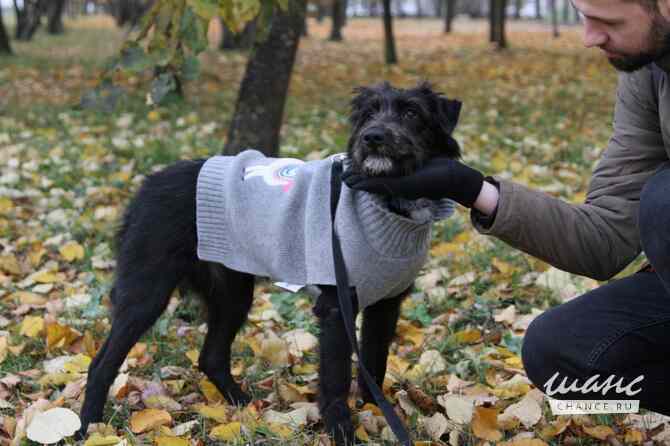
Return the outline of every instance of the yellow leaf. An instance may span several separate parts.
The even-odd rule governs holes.
[[[355,435],[360,441],[365,442],[369,442],[369,436],[363,425],[359,425],[357,429],[355,431]]]
[[[50,386],[48,385],[60,386],[79,379],[83,375],[77,374],[68,373],[60,372],[55,373],[49,373],[42,376],[38,381],[39,384],[43,386]]]
[[[158,446],[190,446],[190,442],[186,439],[178,437],[172,436],[165,436],[161,435],[163,436],[158,436],[154,437],[154,443]]]
[[[283,424],[272,423],[268,423],[268,426],[272,432],[276,434],[283,439],[290,438],[293,434],[294,430],[290,426]]]
[[[223,395],[219,391],[213,383],[206,378],[202,378],[199,383],[200,388],[203,394],[209,403],[223,403],[224,399]]]
[[[482,335],[480,330],[474,329],[467,329],[455,333],[454,335],[457,341],[462,344],[469,343],[476,343],[481,341]]]
[[[522,358],[516,355],[515,356],[508,358],[505,359],[504,362],[511,367],[520,369],[523,368]]]
[[[493,258],[492,263],[495,268],[504,276],[508,276],[512,274],[513,273],[515,268],[512,265],[497,258]]]
[[[168,412],[164,410],[154,409],[145,409],[141,411],[133,413],[130,420],[131,429],[133,433],[140,433],[145,432],[166,424],[170,424],[172,422],[172,418]]]
[[[642,444],[645,439],[645,435],[640,431],[636,429],[631,429],[626,431],[624,441],[625,444]]]
[[[292,369],[293,374],[298,375],[306,375],[316,373],[318,369],[316,365],[315,364],[307,363],[300,363],[293,366]]]
[[[7,214],[13,209],[14,205],[11,199],[10,199],[6,197],[0,197],[0,214]]]
[[[408,339],[417,346],[422,346],[424,339],[424,334],[422,330],[408,322],[401,319],[398,323],[397,329],[397,333],[400,338]]]
[[[534,439],[522,438],[524,439],[519,439],[511,441],[497,443],[498,446],[548,446],[547,443],[539,439]]]
[[[32,276],[32,278],[35,282],[42,283],[52,283],[58,281],[58,277],[55,273],[45,270],[39,272]]]
[[[161,116],[159,111],[155,110],[151,110],[147,115],[148,120],[152,122],[156,122],[156,121],[160,120]]]
[[[544,439],[550,439],[557,436],[564,432],[570,423],[572,419],[568,416],[560,416],[555,420],[548,425],[544,427],[538,435]]]
[[[198,350],[190,350],[184,354],[187,356],[187,357],[191,362],[193,366],[197,367],[198,366],[199,354]]]
[[[46,324],[46,332],[47,350],[51,350],[54,346],[67,347],[80,337],[81,333],[67,326],[56,323]]]
[[[44,296],[39,295],[35,293],[23,291],[19,291],[11,295],[16,299],[22,304],[31,305],[42,305],[46,304],[47,300]]]
[[[474,435],[482,439],[490,441],[498,441],[502,438],[502,434],[498,429],[497,421],[498,413],[498,409],[492,408],[476,407],[472,422],[472,427]]]
[[[200,404],[196,406],[197,412],[206,418],[214,419],[220,423],[225,423],[227,420],[227,411],[225,405],[221,404],[211,406]]]
[[[234,441],[241,436],[241,422],[231,422],[233,423],[223,424],[215,427],[211,430],[209,435],[213,440],[226,441]]]
[[[456,243],[451,243],[443,242],[438,244],[431,248],[430,253],[432,257],[443,257],[449,254],[454,254],[463,252],[463,245]]]
[[[184,380],[166,380],[162,382],[169,390],[171,394],[175,395],[180,393],[182,390],[184,386],[186,381]]]
[[[137,342],[131,349],[127,356],[128,358],[132,358],[139,359],[143,357],[147,350],[147,344],[142,342]]]
[[[583,431],[591,436],[600,440],[606,440],[609,435],[616,435],[611,427],[602,425],[597,426],[582,426]]]
[[[92,433],[89,438],[85,441],[84,446],[108,446],[115,445],[121,442],[121,438],[113,435],[103,436],[98,433]]]
[[[44,321],[42,317],[36,316],[26,316],[23,321],[21,325],[20,334],[33,338],[37,337],[44,329]]]
[[[409,362],[395,355],[389,355],[387,362],[389,372],[402,376],[408,369],[410,365]]]
[[[33,246],[33,250],[30,251],[27,256],[30,263],[34,268],[38,267],[40,265],[42,257],[47,253],[46,249],[42,248],[40,243],[40,245]]]
[[[1,336],[0,339],[0,364],[6,359],[8,352],[8,341],[7,336]]]
[[[10,274],[16,275],[20,275],[22,271],[19,263],[15,256],[11,254],[0,256],[0,270],[3,270]]]
[[[90,357],[83,354],[78,354],[75,356],[63,366],[64,370],[69,373],[83,373],[87,371],[92,360]]]
[[[72,262],[75,260],[80,260],[84,258],[84,248],[80,244],[75,241],[68,242],[59,249],[59,251],[64,260],[68,262]]]

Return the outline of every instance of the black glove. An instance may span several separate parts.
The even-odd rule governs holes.
[[[370,177],[360,173],[354,173],[350,170],[343,173],[342,180],[351,188],[374,193],[400,197],[412,200],[420,198],[437,199],[449,198],[470,209],[481,191],[484,179],[483,174],[453,159],[445,158],[436,158],[431,160],[411,175],[395,177]]]

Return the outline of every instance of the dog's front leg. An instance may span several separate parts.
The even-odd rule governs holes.
[[[366,308],[363,313],[363,324],[360,350],[362,358],[358,358],[366,367],[381,389],[383,384],[387,366],[387,360],[390,344],[395,335],[397,323],[399,317],[401,304],[408,291],[396,297],[384,299]],[[361,373],[358,373],[358,385],[361,393],[361,397],[365,403],[376,403]]]
[[[349,445],[354,443],[354,432],[348,400],[352,377],[351,370],[351,361],[352,349],[344,327],[343,317],[339,307],[336,287],[330,286],[321,286],[322,293],[319,297],[314,308],[315,315],[319,318],[320,328],[319,404],[320,412],[327,430],[335,439],[337,445]]]

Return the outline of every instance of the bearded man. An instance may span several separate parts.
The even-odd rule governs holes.
[[[573,4],[584,18],[584,46],[600,48],[619,74],[612,137],[592,176],[584,204],[571,204],[544,193],[501,178],[489,177],[455,160],[434,160],[408,177],[369,178],[358,174],[349,174],[345,179],[349,187],[413,199],[423,197],[435,199],[450,198],[471,209],[471,222],[480,233],[491,235],[562,270],[604,281],[613,277],[644,251],[650,264],[635,274],[609,283],[546,311],[531,323],[525,335],[522,351],[523,363],[530,381],[555,399],[637,399],[644,408],[670,416],[670,77],[670,0],[574,0]],[[620,386],[605,386],[606,379],[613,376],[619,382]],[[557,393],[556,384],[567,383]]]

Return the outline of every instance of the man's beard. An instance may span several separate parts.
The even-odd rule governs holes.
[[[670,23],[663,18],[658,12],[654,16],[648,39],[651,43],[651,50],[634,55],[624,55],[614,58],[608,58],[611,65],[618,70],[626,72],[634,72],[670,53]]]

